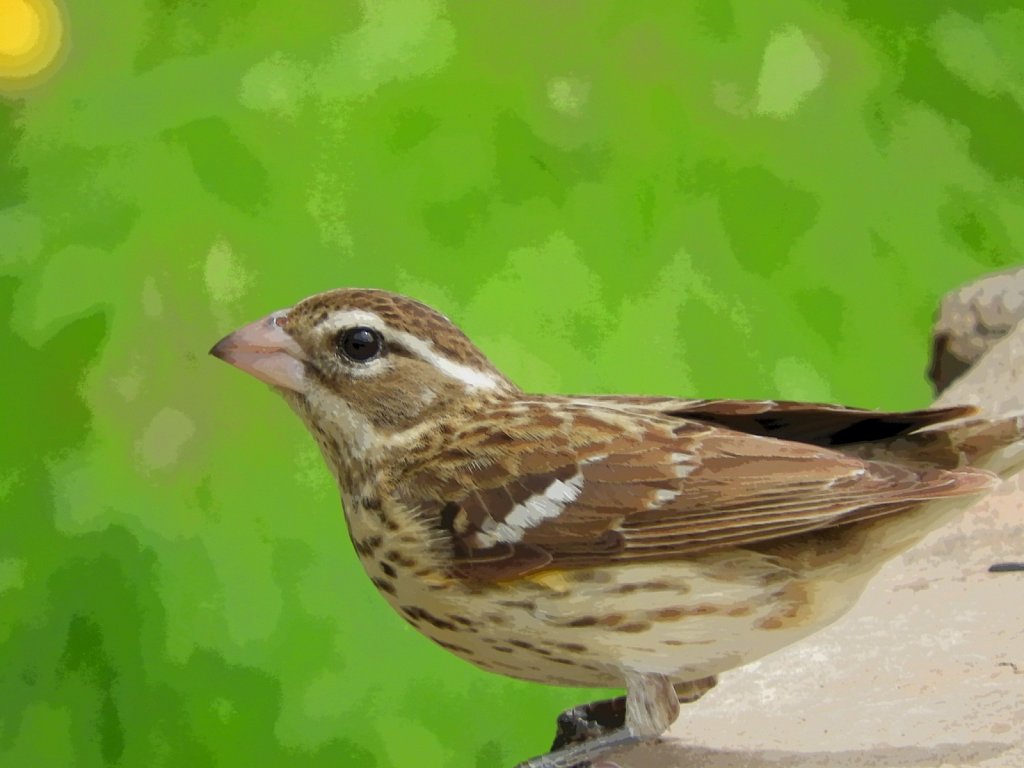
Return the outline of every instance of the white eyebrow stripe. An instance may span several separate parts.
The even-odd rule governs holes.
[[[399,341],[406,349],[432,365],[446,375],[460,381],[471,389],[494,389],[498,387],[498,381],[494,376],[453,361],[436,352],[432,344],[405,332],[391,330],[386,333]]]
[[[461,382],[470,389],[495,389],[499,387],[499,380],[490,374],[453,361],[435,351],[433,343],[424,340],[406,332],[394,329],[375,313],[364,310],[349,310],[337,313],[320,324],[329,332],[335,332],[343,328],[364,325],[380,330],[384,335],[386,340],[391,339],[399,343],[410,352],[451,378]]]

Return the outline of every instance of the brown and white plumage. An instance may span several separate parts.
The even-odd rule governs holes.
[[[1013,471],[1022,421],[972,421],[970,407],[884,413],[827,405],[613,396],[572,397],[523,394],[446,317],[413,300],[382,291],[351,289],[320,294],[240,330],[216,346],[212,352],[275,386],[310,428],[338,481],[353,544],[374,584],[404,618],[444,647],[483,668],[521,678],[557,684],[628,687],[623,728],[528,764],[549,767],[581,764],[603,750],[659,734],[675,717],[679,698],[697,698],[720,672],[750,661],[820,628],[846,611],[881,564],[993,487],[997,477],[978,465]]]
[[[992,476],[980,470],[908,467],[866,460],[814,444],[753,435],[692,418],[707,415],[706,404],[675,401],[672,411],[612,398],[520,398],[454,438],[454,446],[401,478],[401,493],[411,505],[425,499],[455,506],[442,523],[454,542],[461,572],[483,578],[492,570],[507,578],[544,568],[579,567],[681,558],[732,546],[743,546],[897,514],[931,500],[978,493],[992,487]],[[924,412],[918,418],[925,423],[947,414]],[[850,418],[849,412],[836,412],[841,423]]]

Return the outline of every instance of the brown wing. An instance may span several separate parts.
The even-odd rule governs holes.
[[[746,433],[834,448],[844,453],[866,459],[922,467],[953,469],[967,465],[980,467],[1005,477],[1018,471],[1023,462],[1002,453],[1002,449],[1024,439],[1024,418],[968,418],[979,413],[975,406],[961,405],[904,412],[881,412],[835,405],[772,401],[698,400],[605,396],[592,399],[599,402],[715,424]]]
[[[452,539],[458,572],[469,578],[489,580],[508,578],[548,566],[564,568],[678,558],[730,546],[747,545],[908,510],[930,499],[979,493],[992,487],[992,475],[976,470],[949,471],[906,467],[860,459],[818,446],[752,435],[705,423],[634,412],[622,404],[606,408],[598,401],[560,402],[555,406],[539,401],[513,418],[496,419],[474,432],[476,442],[447,457],[442,478],[410,477],[407,488],[442,488],[437,523]]]
[[[608,396],[599,396],[591,399],[608,404],[622,403],[628,407],[648,409],[665,415],[715,424],[746,433],[830,447],[890,440],[930,426],[976,414],[977,408],[965,405],[900,412],[884,412],[835,405],[786,401],[704,400]]]

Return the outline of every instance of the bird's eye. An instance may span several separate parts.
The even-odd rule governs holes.
[[[351,360],[358,362],[366,362],[378,356],[382,349],[382,339],[380,334],[371,328],[363,327],[357,327],[345,330],[340,333],[336,341],[339,351]]]

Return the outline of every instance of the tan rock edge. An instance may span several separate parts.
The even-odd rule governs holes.
[[[929,375],[938,393],[942,392],[1009,333],[1024,316],[1024,267],[1017,267],[986,276],[947,294],[941,302],[933,329],[933,346]]]

